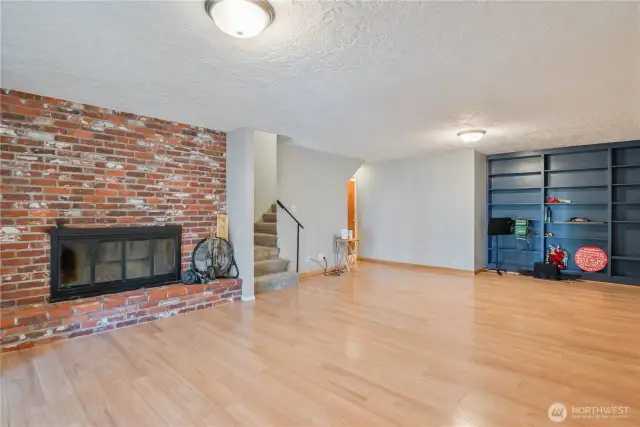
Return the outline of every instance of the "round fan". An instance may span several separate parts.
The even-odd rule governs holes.
[[[208,238],[199,242],[193,252],[192,259],[192,266],[199,274],[213,279],[217,277],[227,276],[232,266],[235,266],[235,261],[233,255],[233,248],[227,240],[220,238]]]

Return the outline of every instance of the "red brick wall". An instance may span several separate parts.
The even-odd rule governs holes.
[[[16,351],[56,341],[104,332],[175,315],[240,300],[241,296],[241,279],[223,279],[216,283],[189,285],[178,284],[88,298],[49,304],[40,304],[3,309],[0,319],[0,352]]]
[[[1,222],[0,227],[1,307],[20,306],[46,302],[49,294],[49,229],[58,221],[66,226],[79,227],[178,224],[183,225],[183,269],[187,266],[189,254],[197,242],[208,235],[210,226],[215,225],[216,215],[226,208],[226,135],[222,132],[11,90],[2,90],[0,134],[1,176]]]

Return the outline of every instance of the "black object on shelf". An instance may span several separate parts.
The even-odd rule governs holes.
[[[488,228],[488,235],[493,236],[504,235],[508,235],[513,234],[513,230],[514,220],[511,218],[490,218]]]

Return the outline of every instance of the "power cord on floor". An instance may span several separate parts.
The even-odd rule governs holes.
[[[323,270],[323,275],[328,276],[340,276],[346,272],[346,268],[345,267],[337,268],[332,270],[328,270],[328,263],[326,257],[323,257],[324,262],[324,266],[318,261],[312,258],[309,259],[314,262],[320,266]]]

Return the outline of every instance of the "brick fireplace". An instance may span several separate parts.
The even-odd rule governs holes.
[[[57,302],[68,298],[51,298],[51,230],[130,228],[130,233],[145,227],[156,229],[168,225],[180,227],[180,245],[176,260],[178,273],[188,267],[190,252],[215,224],[217,214],[226,210],[226,136],[223,132],[22,92],[2,89],[0,138],[2,211],[0,229],[2,333],[3,350],[18,349],[53,340],[98,332],[240,299],[240,281],[231,279],[212,284],[189,286],[169,283],[120,292],[101,295],[87,294],[86,298]],[[143,252],[156,242],[152,239],[147,243],[125,242],[111,245],[112,254],[101,257],[102,272],[108,263],[114,263],[108,274],[118,280],[137,275],[144,278],[153,266]],[[117,260],[113,254],[129,246],[131,272],[117,277]],[[78,270],[78,274],[95,274],[96,266]],[[157,245],[170,245],[166,238]]]

